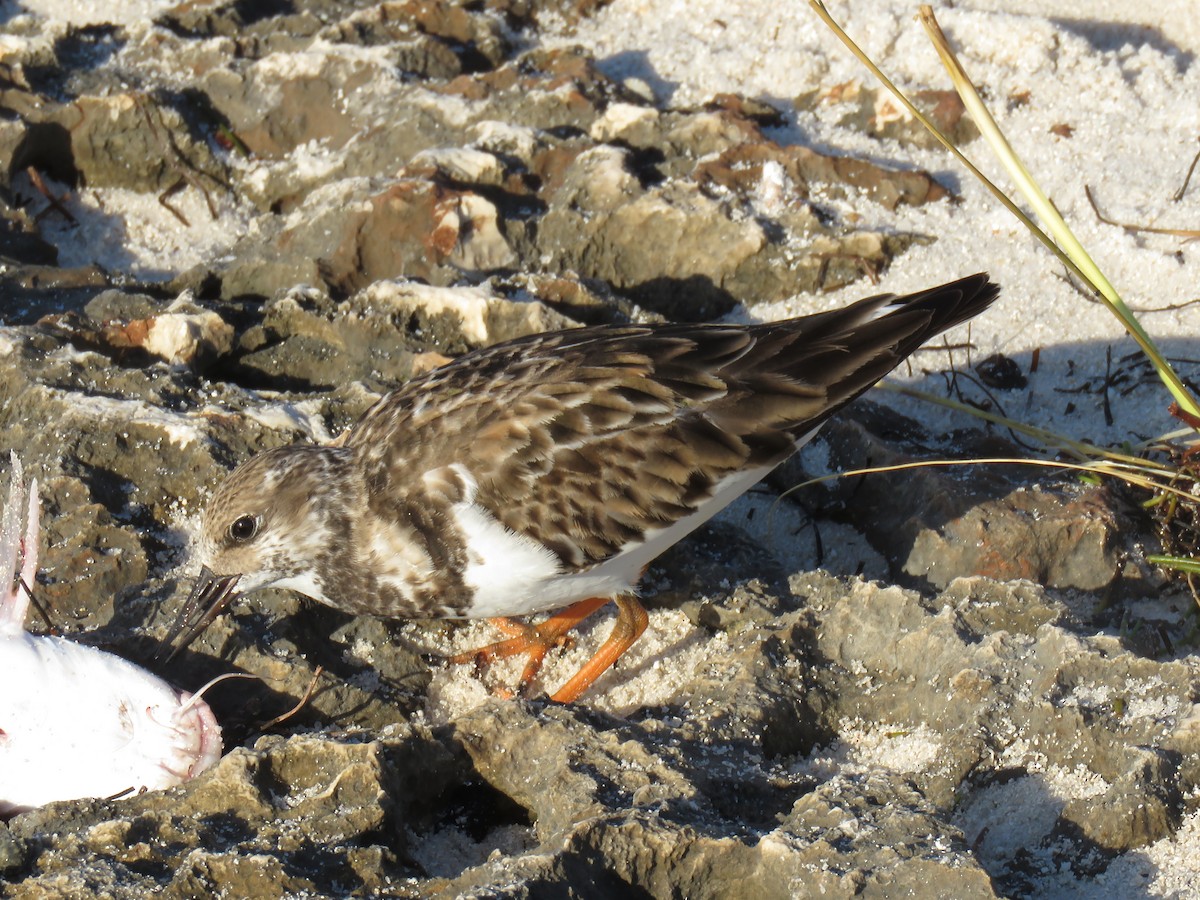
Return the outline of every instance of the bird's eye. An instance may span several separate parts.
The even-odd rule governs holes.
[[[232,541],[242,543],[250,540],[258,533],[259,523],[257,517],[250,515],[243,515],[234,520],[228,528],[228,536]]]

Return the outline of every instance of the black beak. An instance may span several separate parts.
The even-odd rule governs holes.
[[[179,639],[164,660],[168,663],[199,636],[236,595],[234,588],[241,574],[221,576],[215,574],[205,565],[198,577],[189,596],[155,656],[156,659],[161,658],[164,651]]]

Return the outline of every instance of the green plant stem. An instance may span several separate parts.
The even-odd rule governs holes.
[[[1146,558],[1147,562],[1167,568],[1171,568],[1180,571],[1193,574],[1200,574],[1200,560],[1183,557],[1178,557],[1163,555],[1148,555]]]

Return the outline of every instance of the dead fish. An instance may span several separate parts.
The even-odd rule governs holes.
[[[109,796],[170,787],[195,777],[221,758],[221,731],[211,710],[202,698],[178,690],[139,666],[110,653],[65,639],[27,633],[23,625],[37,566],[40,504],[35,479],[26,506],[20,462],[13,454],[11,484],[0,528],[0,817],[59,800]],[[24,517],[24,540],[19,536]]]

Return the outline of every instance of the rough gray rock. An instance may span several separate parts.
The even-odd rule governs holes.
[[[983,466],[966,463],[960,469],[934,468],[872,474],[807,488],[796,497],[800,502],[853,523],[895,564],[892,575],[907,584],[946,588],[956,577],[980,575],[1000,580],[1028,579],[1053,588],[1103,592],[1114,586],[1148,592],[1162,589],[1162,578],[1142,564],[1135,543],[1141,533],[1134,516],[1113,497],[1110,486],[1046,480],[1044,473],[1023,471],[1021,467]],[[865,400],[848,415],[824,428],[814,443],[771,475],[772,482],[784,490],[826,473],[808,469],[811,460],[833,472],[898,465],[923,460],[966,459],[995,456],[1019,459],[1023,450],[993,435],[982,434],[938,441],[922,433],[918,425]]]

